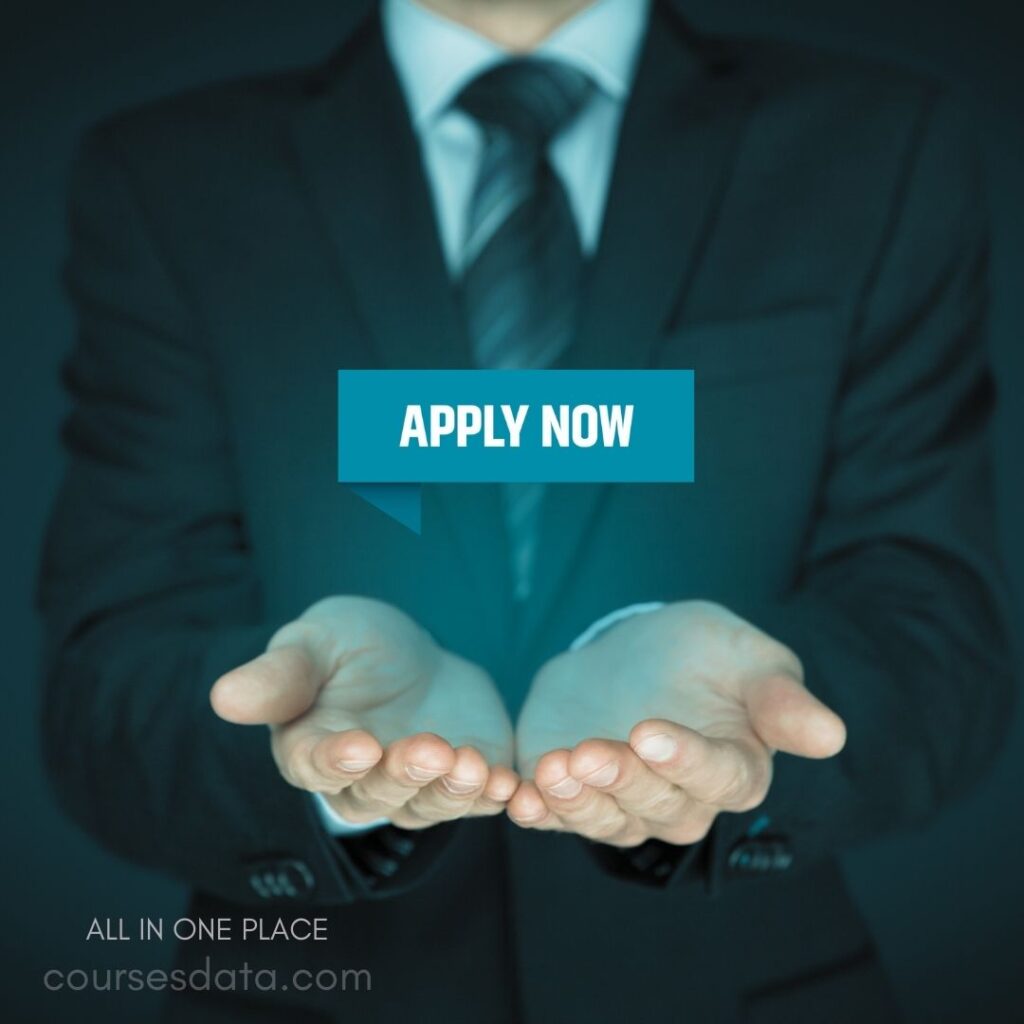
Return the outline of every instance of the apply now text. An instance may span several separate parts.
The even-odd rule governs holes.
[[[434,404],[426,406],[411,403],[406,408],[399,444],[400,448],[419,447],[437,448],[452,443],[459,448],[466,448],[472,439],[488,448],[520,447],[523,430],[529,418],[530,405],[510,405]],[[634,411],[634,405],[545,404],[540,407],[540,445],[545,448],[558,447],[629,447]]]

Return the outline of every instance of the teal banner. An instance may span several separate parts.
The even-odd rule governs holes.
[[[559,482],[686,483],[694,479],[694,376],[690,370],[539,370],[535,371],[341,370],[338,374],[338,479],[410,528],[419,530],[419,492],[409,489],[423,483]]]

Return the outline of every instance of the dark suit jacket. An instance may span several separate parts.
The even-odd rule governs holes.
[[[198,91],[115,119],[90,133],[74,177],[69,282],[81,329],[66,375],[75,403],[64,432],[70,458],[40,581],[49,638],[45,728],[52,778],[70,813],[109,848],[190,882],[197,914],[229,914],[237,908],[329,916],[329,944],[186,945],[183,963],[371,970],[373,991],[178,998],[194,1019],[298,1020],[301,1010],[373,1023],[422,1007],[432,1020],[880,1021],[893,1011],[866,929],[845,891],[834,856],[847,844],[926,816],[979,773],[998,739],[1009,696],[994,565],[986,427],[992,393],[982,351],[986,235],[972,156],[956,108],[916,76],[763,41],[703,39],[658,5],[627,114],[600,249],[591,266],[579,335],[565,366],[696,368],[697,483],[691,486],[554,486],[546,506],[536,595],[522,621],[513,617],[496,487],[426,487],[423,538],[414,536],[335,482],[335,371],[342,367],[472,365],[451,286],[446,278],[417,147],[374,17],[356,30],[326,67]],[[450,648],[485,665],[515,703],[537,667],[604,612],[637,601],[699,597],[722,602],[792,647],[806,663],[808,684],[847,719],[848,749],[825,764],[778,757],[776,781],[763,809],[720,818],[706,842],[682,851],[651,843],[629,854],[492,820],[336,842],[322,833],[307,797],[277,777],[265,733],[217,721],[206,696],[217,674],[259,653],[275,627],[332,593],[370,594],[405,609]]]

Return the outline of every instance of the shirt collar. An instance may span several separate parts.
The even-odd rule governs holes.
[[[473,31],[433,12],[413,0],[383,0],[382,17],[385,40],[408,103],[414,125],[418,130],[445,111],[466,84],[489,68],[510,56],[509,52]],[[636,64],[648,20],[650,0],[597,0],[561,26],[538,46],[534,54],[564,61],[587,73],[604,93],[617,102],[624,102],[632,85]]]

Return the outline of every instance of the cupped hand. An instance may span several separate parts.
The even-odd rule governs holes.
[[[319,602],[275,634],[264,654],[222,676],[213,686],[210,699],[216,714],[232,723],[270,725],[272,752],[282,776],[294,786],[324,795],[333,809],[354,825],[383,818],[403,828],[418,829],[460,817],[501,813],[519,782],[512,765],[513,729],[492,680],[481,668],[444,650],[408,616],[386,603],[358,597],[333,597]]]
[[[517,727],[518,764],[524,779],[508,805],[510,818],[524,827],[570,831],[601,842],[628,848],[653,838],[680,845],[702,840],[719,812],[751,810],[763,801],[771,784],[773,752],[780,751],[807,758],[827,758],[839,752],[845,743],[845,723],[804,687],[802,666],[794,652],[721,606],[692,600],[622,620],[583,648],[560,655],[543,667],[534,681]]]

